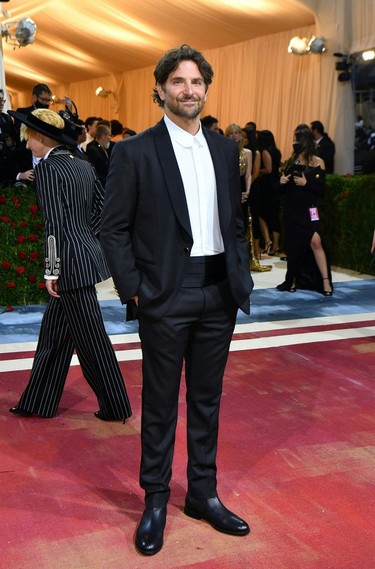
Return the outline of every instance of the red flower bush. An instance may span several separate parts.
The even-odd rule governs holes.
[[[48,296],[43,280],[44,252],[44,221],[41,213],[36,203],[36,194],[34,189],[30,186],[21,190],[11,187],[0,189],[0,311],[11,311],[16,305],[38,304],[47,302]]]

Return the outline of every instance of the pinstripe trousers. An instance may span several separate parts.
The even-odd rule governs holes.
[[[102,416],[107,419],[124,419],[131,416],[131,408],[124,382],[112,344],[106,332],[94,285],[83,288],[59,292],[60,298],[50,297],[42,321],[39,338],[29,382],[17,406],[22,410],[44,417],[56,416],[74,350],[75,349],[85,378],[96,395]]]

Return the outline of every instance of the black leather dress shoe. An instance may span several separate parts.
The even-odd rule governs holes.
[[[14,406],[9,409],[9,412],[14,413],[12,414],[28,417],[30,417],[34,415],[33,413],[25,410],[20,409],[18,406]]]
[[[145,508],[136,533],[135,544],[140,553],[151,556],[159,552],[163,545],[163,535],[166,522],[166,507],[161,508]]]
[[[218,497],[211,498],[207,500],[197,500],[187,497],[185,504],[184,512],[186,515],[195,519],[202,519],[208,522],[214,529],[227,534],[241,536],[246,535],[251,531],[247,523],[239,517],[227,509],[221,502]]]

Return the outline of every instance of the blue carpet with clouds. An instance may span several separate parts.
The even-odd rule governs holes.
[[[318,293],[307,291],[297,291],[296,293],[282,292],[272,288],[254,290],[251,296],[251,315],[247,316],[241,312],[238,313],[238,323],[264,322],[271,321],[301,319],[337,315],[356,314],[373,312],[375,308],[375,279],[368,280],[358,280],[335,284],[335,289],[332,297],[325,297]],[[32,341],[37,340],[44,309],[44,305],[35,305],[18,307],[12,312],[3,312],[0,316],[0,343],[12,343]],[[100,301],[107,332],[112,335],[138,332],[138,322],[125,322],[125,307],[117,300]]]

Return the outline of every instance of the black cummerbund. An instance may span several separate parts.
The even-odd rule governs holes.
[[[181,286],[184,287],[205,287],[220,282],[226,278],[225,257],[224,253],[218,255],[189,257],[186,262],[184,277]]]

